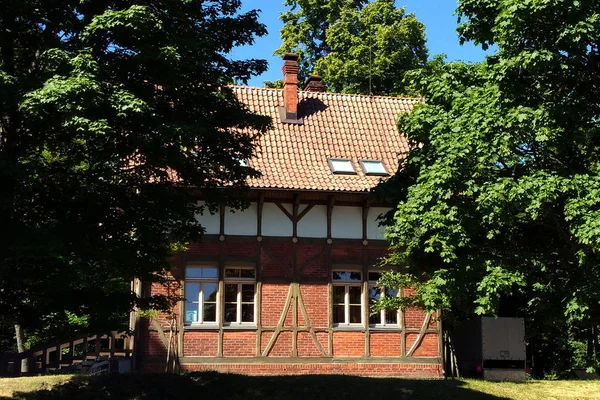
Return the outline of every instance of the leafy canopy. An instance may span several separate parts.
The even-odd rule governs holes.
[[[275,53],[281,55],[290,52],[300,53],[300,74],[303,79],[313,73],[322,75],[329,90],[336,92],[384,95],[398,95],[406,92],[403,80],[404,72],[424,66],[428,56],[423,24],[417,20],[414,14],[406,14],[404,8],[396,9],[394,0],[376,0],[372,2],[344,0],[317,1],[311,0],[287,0],[285,4],[292,8],[280,16],[284,23],[281,33],[283,44]]]
[[[533,330],[551,326],[558,321],[598,325],[600,321],[600,182],[599,134],[600,88],[597,72],[600,68],[600,1],[565,1],[461,0],[457,11],[462,21],[459,30],[462,41],[473,41],[485,47],[495,44],[499,50],[483,64],[444,63],[440,58],[410,75],[410,83],[426,97],[426,101],[400,120],[399,127],[411,141],[411,149],[401,160],[403,168],[382,190],[400,200],[387,235],[394,249],[392,261],[406,264],[414,277],[427,279],[418,288],[420,296],[414,300],[430,309],[440,307],[460,313],[499,313],[503,298],[516,298],[517,310],[532,318]]]
[[[267,33],[254,11],[239,15],[240,0],[181,0],[133,1],[77,0],[53,1],[4,1],[0,11],[0,173],[0,324],[18,323],[31,330],[75,321],[87,327],[109,325],[129,310],[133,301],[129,284],[135,276],[147,281],[158,280],[174,250],[203,234],[195,215],[205,210],[198,204],[191,188],[200,187],[214,210],[216,201],[239,208],[246,176],[257,174],[237,161],[252,157],[255,135],[241,134],[243,127],[259,134],[265,131],[271,121],[248,111],[226,85],[235,80],[243,82],[266,69],[264,60],[231,61],[226,54],[235,46],[252,43],[255,36]]]

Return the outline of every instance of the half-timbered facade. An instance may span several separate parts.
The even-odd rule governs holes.
[[[155,285],[144,289],[151,294],[174,290],[185,298],[176,309],[176,318],[169,320],[165,314],[142,325],[137,348],[138,365],[145,370],[164,368],[168,352],[172,353],[183,370],[213,370],[257,374],[277,374],[334,373],[368,375],[441,376],[440,326],[435,315],[412,309],[370,315],[369,304],[380,296],[407,296],[409,290],[385,293],[374,285],[382,270],[376,267],[388,249],[376,217],[390,209],[371,200],[368,193],[380,180],[394,173],[398,166],[398,153],[406,149],[407,142],[397,131],[396,122],[398,114],[410,111],[417,99],[335,94],[325,93],[318,77],[311,77],[304,91],[297,91],[297,56],[289,55],[284,58],[284,90],[235,86],[238,97],[254,111],[272,117],[274,128],[260,139],[257,157],[248,162],[262,173],[262,177],[249,182],[252,190],[250,207],[242,212],[223,208],[217,213],[198,216],[207,232],[202,242],[191,244],[188,250],[173,259],[173,286]]]

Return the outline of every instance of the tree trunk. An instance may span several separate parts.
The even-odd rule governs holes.
[[[17,351],[22,354],[26,350],[24,345],[25,339],[23,330],[19,324],[15,324],[15,334],[17,345]],[[29,373],[29,360],[25,357],[21,362],[21,373]]]
[[[588,367],[593,365],[594,355],[594,343],[593,336],[594,332],[593,330],[593,326],[590,322],[590,324],[587,330],[587,367]]]
[[[593,339],[594,353],[594,360],[596,366],[597,364],[600,359],[600,348],[598,339],[598,326],[594,324],[592,334],[593,336],[592,341]]]

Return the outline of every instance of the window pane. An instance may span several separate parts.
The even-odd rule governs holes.
[[[350,306],[350,323],[361,323],[361,306],[359,305],[357,306]]]
[[[350,280],[357,281],[362,281],[362,273],[360,272],[351,272],[350,275]]]
[[[210,267],[208,268],[202,268],[202,277],[205,278],[218,278],[218,268],[214,267]]]
[[[242,302],[254,302],[254,285],[247,284],[243,284],[242,287]]]
[[[397,297],[398,293],[398,291],[397,289],[387,288],[385,290],[385,296],[388,297]]]
[[[203,317],[204,321],[202,322],[216,322],[216,304],[205,304],[203,308],[203,313],[204,313]]]
[[[333,289],[333,303],[342,304],[346,303],[345,302],[344,298],[345,294],[345,287],[343,286],[334,286]]]
[[[374,302],[380,299],[381,290],[378,288],[371,286],[369,288],[369,294],[368,292],[370,302]]]
[[[241,277],[244,278],[254,278],[256,277],[256,273],[255,269],[241,269]]]
[[[254,304],[242,304],[242,322],[254,322]]]
[[[376,281],[381,277],[381,273],[379,272],[369,272],[368,275],[368,280],[371,281]]]
[[[369,320],[369,324],[373,325],[377,324],[381,324],[381,313],[379,312],[373,315],[370,315]]]
[[[228,278],[238,278],[240,275],[240,269],[233,269],[227,268],[225,271],[225,277]]]
[[[362,279],[362,273],[360,272],[346,271],[333,271],[333,275],[332,276],[333,280],[352,281],[361,281]]]
[[[351,161],[350,160],[340,159],[330,159],[331,167],[334,173],[352,173],[352,174],[356,173],[354,169],[354,167]]]
[[[397,312],[395,311],[386,311],[385,314],[386,320],[386,324],[397,324]]]
[[[365,173],[365,174],[386,175],[387,175],[387,172],[382,162],[378,160],[361,160],[362,166]]]
[[[345,318],[345,316],[344,305],[334,305],[333,310],[333,323],[346,323]]]
[[[350,301],[349,299],[350,304],[356,304],[360,305],[362,303],[361,300],[361,291],[362,293],[361,287],[355,286],[350,286],[349,289],[349,295]]]
[[[236,322],[237,320],[237,315],[236,317],[237,311],[237,305],[235,304],[225,304],[224,309],[224,321],[227,322]]]
[[[204,301],[212,302],[216,302],[217,296],[218,285],[215,283],[204,283],[203,288],[203,295]]]
[[[185,297],[188,302],[193,302],[191,301],[197,302],[199,301],[200,285],[199,283],[186,283],[185,286]]]
[[[197,322],[198,320],[198,303],[186,303],[185,308],[185,321],[186,323],[190,323]]]
[[[191,278],[195,279],[204,278],[211,278],[218,279],[218,269],[215,267],[187,267],[186,270],[186,278]]]
[[[226,284],[224,285],[225,291],[224,290],[225,298],[225,302],[237,302],[237,291],[238,285],[236,284]]]
[[[201,278],[202,276],[202,268],[186,268],[186,278]]]
[[[367,289],[369,290],[368,296],[369,294],[369,303],[370,305],[374,303],[376,301],[380,299],[381,295],[381,289],[371,286]],[[381,324],[381,312],[369,316],[369,324],[373,325],[374,324]]]

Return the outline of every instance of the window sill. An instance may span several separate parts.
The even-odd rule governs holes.
[[[400,332],[403,330],[399,327],[401,326],[370,326],[369,329],[371,331],[389,331]]]
[[[350,331],[365,332],[365,327],[361,325],[357,326],[349,325],[340,325],[338,326],[333,326],[333,331]]]
[[[218,330],[219,328],[217,324],[188,324],[184,326],[184,330]]]
[[[216,324],[188,324],[184,326],[184,330],[219,330],[219,326]],[[224,325],[221,327],[225,330],[257,330],[257,326],[252,324],[248,325]]]
[[[223,328],[225,330],[257,330],[257,326],[255,325],[224,325]]]

